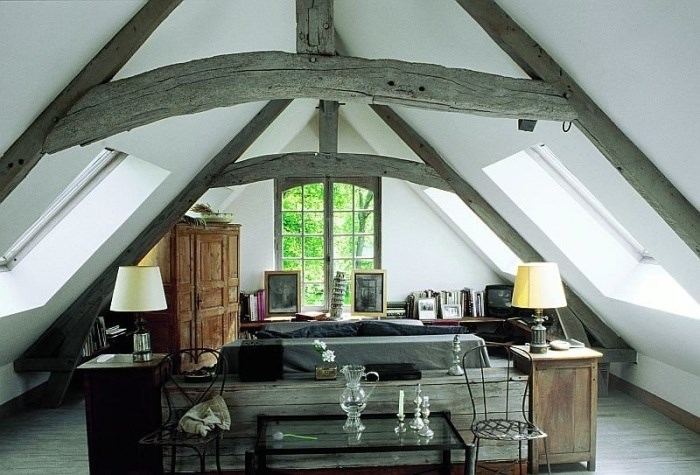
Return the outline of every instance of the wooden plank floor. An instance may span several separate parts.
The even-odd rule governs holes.
[[[599,398],[597,474],[606,475],[634,474],[639,475],[700,475],[700,435],[688,430],[619,391],[611,391],[608,397]],[[84,403],[78,391],[72,390],[62,407],[58,409],[40,409],[24,411],[0,420],[0,472],[4,475],[88,475],[87,448],[85,425]],[[553,473],[561,475],[579,475],[587,473],[584,464],[553,465]]]

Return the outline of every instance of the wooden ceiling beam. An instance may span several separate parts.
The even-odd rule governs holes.
[[[306,54],[315,54],[332,56],[336,54],[335,43],[335,32],[333,18],[333,0],[296,0],[297,36],[297,53]],[[319,101],[318,125],[319,129],[319,151],[323,153],[336,153],[338,149],[338,115],[339,103],[335,101],[323,100]]]
[[[573,122],[591,142],[595,145],[611,164],[695,253],[700,258],[700,213],[632,141],[622,131],[553,58],[492,0],[455,0],[530,77],[546,81],[564,93],[576,110],[578,116]]]
[[[335,34],[333,18],[333,0],[296,0],[296,7],[297,41],[297,53],[303,53],[325,55],[336,55],[335,40]]]
[[[436,150],[393,110],[389,106],[371,105],[373,110],[406,144],[414,153],[437,172],[471,210],[524,262],[541,261],[542,257],[480,194],[459,175]],[[623,348],[629,346],[608,327],[601,320],[576,294],[572,289],[565,285],[567,297],[567,306],[559,309],[560,319],[570,336],[584,342],[589,342],[583,326],[606,348]]]
[[[298,54],[266,51],[225,55],[166,66],[135,76],[96,86],[83,96],[50,133],[44,145],[44,152],[52,153],[77,145],[82,145],[166,118],[249,102],[276,99],[317,98],[328,100],[380,104],[396,104],[436,110],[476,114],[486,116],[565,121],[574,120],[576,115],[571,105],[555,88],[541,81],[503,77],[491,74],[430,64],[412,63],[396,60]]]
[[[416,184],[444,190],[452,191],[445,181],[430,167],[422,163],[397,158],[365,154],[337,153],[296,152],[255,157],[228,166],[212,183],[212,187],[234,186],[248,184],[273,178],[277,179],[309,177],[313,178],[336,177],[386,177],[409,181]]]
[[[43,155],[42,146],[49,132],[58,121],[81,96],[92,87],[107,82],[117,73],[168,15],[180,4],[183,0],[149,0],[106,45],[102,48],[6,151],[0,159],[0,203],[6,198],[36,165]]]

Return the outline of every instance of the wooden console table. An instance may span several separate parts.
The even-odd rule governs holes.
[[[162,454],[160,450],[139,450],[138,439],[161,425],[161,390],[165,376],[161,363],[165,355],[157,353],[152,361],[135,363],[131,354],[116,354],[110,359],[100,363],[97,357],[77,367],[83,373],[90,475],[133,475],[158,474],[162,473]]]
[[[604,355],[588,348],[574,348],[564,351],[551,350],[543,354],[529,354],[532,358],[532,368],[528,368],[527,358],[517,356],[528,351],[528,346],[517,346],[514,351],[518,368],[532,374],[532,385],[530,393],[530,416],[533,422],[548,434],[547,442],[550,464],[562,463],[587,462],[588,471],[595,471],[598,360]],[[538,473],[539,465],[545,463],[543,444],[533,441],[528,450],[531,473]]]

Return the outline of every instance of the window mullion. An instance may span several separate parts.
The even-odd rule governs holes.
[[[325,254],[324,258],[325,264],[325,283],[324,304],[326,308],[330,308],[330,297],[332,290],[333,276],[333,214],[334,210],[333,203],[333,191],[334,181],[327,177],[324,181],[325,190],[324,211],[324,246]]]

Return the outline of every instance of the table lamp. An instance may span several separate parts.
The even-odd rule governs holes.
[[[521,308],[534,309],[534,319],[535,323],[532,328],[532,337],[530,347],[530,353],[546,353],[548,347],[546,339],[546,329],[542,324],[544,320],[543,309],[548,308],[566,307],[566,299],[557,264],[550,262],[540,262],[523,264],[518,267],[512,297],[512,306]]]
[[[119,266],[110,309],[117,312],[135,312],[136,331],[133,336],[133,362],[144,362],[151,361],[153,357],[151,347],[151,341],[146,322],[143,317],[141,312],[163,310],[167,308],[163,285],[159,266]]]

